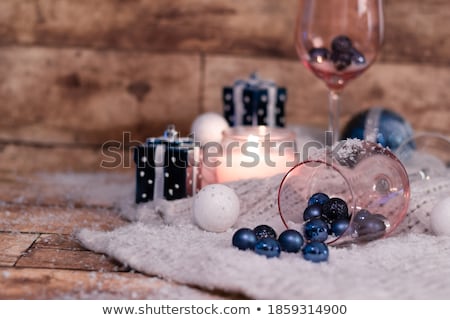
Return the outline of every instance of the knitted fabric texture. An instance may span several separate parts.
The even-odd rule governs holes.
[[[281,253],[280,258],[269,259],[249,251],[241,251],[231,246],[231,239],[235,230],[241,227],[252,228],[260,224],[269,224],[279,233],[284,229],[277,208],[277,194],[282,175],[260,180],[245,180],[229,184],[240,198],[241,212],[238,222],[225,233],[214,233],[203,231],[194,224],[192,218],[192,198],[170,201],[160,200],[137,206],[132,203],[134,197],[131,193],[118,200],[122,215],[131,221],[128,225],[109,232],[94,231],[86,229],[80,230],[76,236],[85,247],[98,252],[105,253],[140,272],[207,289],[218,289],[226,292],[239,293],[254,299],[450,299],[450,237],[431,235],[429,214],[437,201],[450,195],[450,174],[431,179],[411,183],[411,199],[408,214],[393,236],[359,245],[354,244],[343,248],[330,247],[329,262],[317,264],[306,261],[298,254]],[[131,182],[128,190],[134,190]],[[122,184],[121,190],[127,187]]]

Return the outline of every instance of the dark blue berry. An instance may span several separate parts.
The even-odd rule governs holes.
[[[253,250],[256,242],[257,240],[254,231],[248,228],[241,228],[235,232],[232,239],[232,243],[233,245],[241,250],[245,250],[249,249]]]
[[[366,60],[363,54],[356,49],[354,48],[352,48],[351,51],[351,61],[356,64],[365,64],[366,62]]]
[[[323,214],[328,220],[331,224],[334,220],[341,219],[349,219],[348,209],[347,205],[345,201],[339,198],[331,198],[322,206],[322,210]]]
[[[324,48],[313,48],[309,50],[309,54],[310,60],[311,62],[320,63],[324,62],[324,61],[329,59],[330,53],[328,49]]]
[[[254,249],[255,253],[262,255],[264,255],[269,258],[277,257],[281,254],[281,249],[280,245],[278,241],[272,238],[262,238],[256,242]]]
[[[329,196],[324,193],[315,193],[309,198],[308,202],[308,206],[312,205],[313,204],[318,204],[322,205],[327,201],[329,200]]]
[[[355,214],[355,215],[353,219],[353,223],[356,225],[360,224],[361,223],[365,220],[371,217],[372,215],[368,210],[362,209]]]
[[[335,236],[340,236],[348,229],[349,225],[349,220],[345,219],[337,219],[331,224],[331,228],[332,232]]]
[[[382,220],[377,217],[372,216],[364,220],[356,225],[356,229],[358,236],[358,240],[367,241],[373,240],[381,237],[385,234],[386,226],[383,220]]]
[[[282,250],[288,252],[295,252],[293,253],[300,251],[301,247],[303,246],[304,240],[302,236],[299,232],[295,230],[289,229],[281,233],[278,240]]]
[[[306,244],[306,245],[302,250],[304,259],[307,260],[318,263],[319,262],[327,261],[328,259],[329,253],[328,248],[324,243],[320,242],[313,242]]]
[[[333,52],[334,52],[345,53],[343,52],[349,53],[352,47],[352,42],[350,38],[344,35],[341,35],[336,37],[332,40],[331,47]]]
[[[307,240],[312,241],[317,241],[321,242],[325,241],[328,237],[328,224],[324,221],[320,219],[314,219],[309,221],[304,224],[304,235]]]
[[[267,225],[260,225],[254,228],[254,232],[256,236],[256,239],[259,240],[265,238],[271,238],[276,239],[277,237],[276,233],[274,229]]]
[[[321,218],[322,214],[322,205],[318,204],[311,204],[313,205],[309,205],[304,211],[303,216],[303,220],[306,221],[316,218]]]
[[[350,66],[352,61],[352,57],[351,53],[347,52],[332,52],[331,56],[331,60],[333,61],[335,68],[339,71],[341,71]]]

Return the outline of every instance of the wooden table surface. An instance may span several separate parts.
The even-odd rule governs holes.
[[[75,230],[86,227],[98,230],[110,230],[129,223],[119,216],[116,209],[100,199],[85,201],[70,196],[74,186],[64,182],[58,183],[59,177],[48,178],[33,174],[22,176],[3,172],[0,177],[0,299],[216,299],[231,298],[226,293],[211,292],[139,273],[104,255],[89,251],[82,247],[73,236]],[[111,179],[119,181],[130,176],[113,175]],[[108,175],[102,178],[107,180]]]

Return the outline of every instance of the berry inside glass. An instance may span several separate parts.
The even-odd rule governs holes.
[[[381,46],[384,26],[383,21],[382,0],[300,0],[298,10],[295,38],[296,50],[301,60],[306,67],[326,84],[330,91],[329,100],[329,112],[330,120],[329,129],[334,133],[334,141],[338,140],[339,134],[339,94],[349,81],[357,77],[367,69],[374,61]]]

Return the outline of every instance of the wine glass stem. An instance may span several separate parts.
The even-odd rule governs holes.
[[[333,143],[334,143],[339,140],[339,127],[340,105],[340,94],[333,90],[330,90],[329,95],[329,130],[332,134],[332,139]]]

